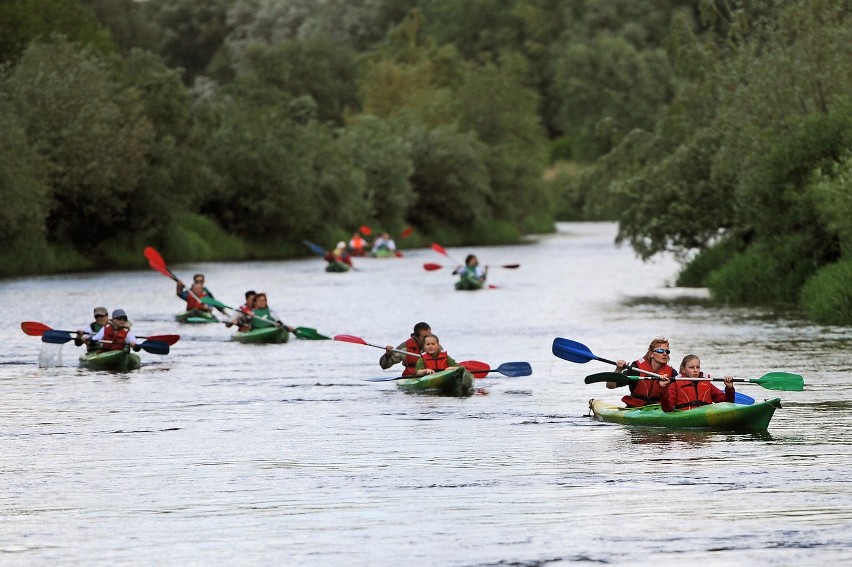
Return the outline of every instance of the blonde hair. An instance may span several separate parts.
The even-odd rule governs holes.
[[[644,357],[646,360],[650,360],[650,355],[653,350],[661,345],[670,346],[669,340],[662,336],[657,336],[652,340]]]
[[[694,359],[700,362],[699,356],[692,354],[687,354],[683,359],[680,365],[679,370],[682,375],[686,366],[686,365]]]

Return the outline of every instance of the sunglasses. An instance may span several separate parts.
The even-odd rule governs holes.
[[[107,317],[107,315],[105,314],[95,314],[94,317],[96,318]]]
[[[125,316],[121,316],[119,317],[115,317],[116,320],[127,321],[127,317]]]
[[[653,352],[661,354],[670,354],[671,351],[668,349],[659,348],[655,348],[654,350],[653,348]]]

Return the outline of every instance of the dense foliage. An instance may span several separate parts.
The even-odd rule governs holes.
[[[333,243],[363,224],[396,232],[414,225],[413,243],[513,242],[525,233],[551,230],[555,219],[618,219],[620,236],[644,258],[668,251],[689,262],[681,282],[709,286],[716,297],[729,302],[799,302],[817,319],[834,322],[844,299],[836,282],[848,269],[852,247],[852,87],[852,0],[663,0],[652,4],[623,0],[148,0],[8,0],[0,5],[0,196],[6,197],[0,240],[0,267],[8,274],[142,264],[141,247],[157,245],[173,260],[288,256],[307,253],[302,239]]]

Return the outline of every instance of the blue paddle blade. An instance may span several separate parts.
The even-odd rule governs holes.
[[[151,340],[147,340],[139,344],[140,347],[147,352],[154,354],[163,355],[168,354],[170,350],[168,343],[161,341]]]
[[[303,243],[315,254],[322,256],[324,256],[326,252],[324,248],[312,242],[303,239]]]
[[[65,344],[73,339],[72,335],[65,331],[47,330],[42,336],[41,340],[46,343],[53,344]]]
[[[597,358],[586,346],[581,343],[567,339],[558,337],[553,340],[552,351],[554,355],[565,360],[577,363],[586,363]]]
[[[532,370],[531,365],[527,362],[508,362],[499,365],[494,371],[510,377],[528,376],[532,374]]]
[[[753,405],[755,402],[754,398],[739,392],[735,392],[735,398],[734,403],[742,405]]]

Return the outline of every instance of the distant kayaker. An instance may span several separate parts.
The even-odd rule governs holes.
[[[427,335],[431,335],[432,331],[430,325],[424,322],[418,322],[414,327],[410,336],[407,340],[396,347],[396,350],[405,351],[411,353],[410,355],[404,355],[394,351],[394,347],[389,345],[385,347],[386,351],[378,361],[382,369],[386,369],[402,361],[404,366],[403,376],[412,376],[415,372],[415,367],[423,351],[424,341]]]
[[[642,376],[641,371],[643,370],[664,376],[673,377],[677,376],[677,372],[668,363],[670,359],[669,340],[663,337],[657,337],[652,340],[644,357],[628,365],[624,360],[617,360],[615,371],[630,376]],[[621,400],[629,407],[640,407],[652,403],[658,403],[660,399],[659,380],[636,380],[629,383],[630,395],[624,396]],[[618,388],[617,382],[607,382],[607,388]]]
[[[425,337],[424,342],[424,352],[421,358],[417,361],[415,369],[415,376],[422,376],[444,370],[458,368],[458,363],[444,351],[443,351],[437,336],[430,334]]]
[[[115,309],[109,320],[99,331],[88,339],[92,341],[99,341],[103,344],[101,350],[122,350],[128,345],[138,352],[140,348],[136,337],[130,329],[132,325],[123,309]]]
[[[213,308],[200,300],[209,295],[204,290],[203,283],[197,281],[192,284],[188,290],[185,289],[185,285],[181,281],[177,282],[176,295],[180,298],[186,301],[186,311],[197,310],[211,312]]]
[[[74,343],[77,347],[87,343],[87,351],[91,352],[102,349],[100,343],[85,339],[84,336],[92,336],[102,329],[107,322],[108,318],[108,310],[104,307],[96,307],[93,311],[94,321],[90,323],[87,327],[78,330]]]
[[[388,232],[384,232],[375,239],[370,253],[375,256],[377,254],[382,251],[396,252],[396,246],[394,240],[390,236]]]
[[[273,326],[283,326],[291,332],[295,332],[295,328],[287,326],[272,312],[268,306],[268,301],[266,293],[261,292],[256,294],[254,301],[254,306],[252,310],[252,315],[250,325],[250,329],[266,328]]]
[[[351,267],[353,266],[351,257],[346,248],[346,242],[340,241],[332,252],[327,252],[324,256],[325,260],[330,263],[342,263]]]
[[[735,402],[735,390],[732,376],[724,376],[725,390],[721,390],[706,380],[689,380],[689,378],[699,378],[703,377],[700,367],[700,360],[695,354],[685,356],[680,366],[680,373],[682,378],[677,379],[663,378],[659,380],[660,390],[660,403],[663,411],[670,412],[677,409],[683,410],[719,402]]]
[[[465,260],[465,265],[457,268],[453,273],[460,275],[462,279],[466,279],[472,282],[480,284],[484,284],[487,277],[488,267],[480,265],[477,257],[470,253]]]
[[[251,329],[251,319],[249,314],[254,307],[257,293],[253,290],[249,290],[245,292],[245,303],[239,308],[238,313],[233,319],[225,325],[229,327],[234,325],[238,325],[238,331],[243,332],[247,331]]]
[[[349,252],[352,256],[356,256],[360,257],[365,255],[367,245],[367,241],[361,236],[360,232],[357,231],[353,233],[348,245]]]

